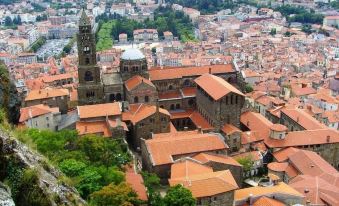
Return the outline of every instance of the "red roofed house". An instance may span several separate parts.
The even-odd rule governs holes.
[[[239,188],[231,173],[229,170],[215,171],[211,168],[207,166],[202,165],[194,160],[188,158],[185,158],[178,160],[172,165],[171,170],[171,178],[169,181],[170,186],[174,186],[180,184],[191,191],[193,196],[197,199],[196,205],[199,206],[207,205],[224,206],[233,206],[234,191]]]
[[[61,113],[59,112],[59,108],[57,107],[52,108],[46,105],[40,104],[39,105],[35,105],[30,107],[25,107],[20,109],[20,116],[19,123],[21,126],[25,126],[29,128],[48,129],[53,131],[57,131],[58,129],[58,124],[60,123],[61,119]]]
[[[196,79],[195,82],[197,85],[197,93],[196,97],[197,101],[197,109],[202,116],[218,131],[222,129],[225,124],[231,124],[237,127],[241,126],[240,125],[240,119],[241,109],[244,103],[245,98],[244,94],[237,89],[226,81],[220,77],[215,76],[211,74],[204,74]]]
[[[140,151],[141,139],[150,139],[153,134],[162,133],[166,133],[170,132],[170,115],[168,111],[157,106],[146,104],[129,104],[129,110],[122,112],[122,119],[127,125],[130,131],[128,137],[133,146]]]
[[[123,137],[128,129],[125,123],[121,121],[122,112],[121,111],[121,104],[117,102],[115,103],[100,104],[79,106],[78,105],[77,109],[79,120],[76,124],[76,128],[80,135],[90,134],[94,134],[101,135],[105,137]]]
[[[203,133],[195,131],[185,131],[183,132],[169,133],[157,134],[153,135],[153,138],[148,140],[143,140],[141,143],[141,148],[143,163],[143,167],[150,172],[156,173],[162,180],[166,180],[170,176],[169,172],[170,168],[174,161],[183,157],[189,157],[202,152],[208,152],[220,154],[226,154],[228,147],[223,140],[222,135],[215,133]]]
[[[50,107],[59,107],[60,112],[63,114],[67,113],[68,109],[69,98],[69,91],[66,89],[42,89],[38,90],[33,90],[28,93],[25,99],[25,106],[32,106],[40,104],[45,104],[49,106]]]
[[[126,101],[130,102],[131,103],[140,103],[155,104],[158,97],[156,88],[151,81],[138,75],[136,75],[125,81],[125,91]]]

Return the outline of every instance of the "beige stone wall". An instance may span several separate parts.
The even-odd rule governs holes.
[[[61,113],[63,114],[67,113],[68,108],[69,96],[60,96],[62,97],[48,98],[44,99],[40,99],[29,101],[25,101],[25,106],[27,107],[36,105],[41,104],[45,104],[51,107],[58,107]]]

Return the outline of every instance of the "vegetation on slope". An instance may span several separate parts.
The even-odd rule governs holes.
[[[16,134],[19,140],[36,147],[37,151],[48,157],[53,164],[58,165],[60,169],[69,179],[63,180],[75,186],[82,197],[88,200],[91,194],[112,183],[115,185],[122,183],[124,180],[124,174],[122,168],[123,165],[130,161],[130,157],[127,151],[127,146],[119,140],[109,139],[94,135],[90,135],[79,137],[76,131],[72,130],[66,130],[58,132],[54,132],[45,130],[29,129],[17,130]]]

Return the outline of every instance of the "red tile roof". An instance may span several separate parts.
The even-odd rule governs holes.
[[[226,73],[235,72],[232,65],[231,64],[227,64],[225,65],[212,65],[196,67],[187,67],[175,68],[157,69],[153,69],[149,70],[150,78],[151,81],[163,80],[170,79],[180,79],[184,77],[193,77],[202,75],[206,73],[209,73],[209,69],[211,68],[211,73],[214,74],[219,74]]]
[[[20,109],[20,117],[19,122],[24,122],[31,118],[37,117],[45,114],[52,113],[57,113],[59,112],[59,108],[58,107],[54,108],[50,108],[48,105],[38,104],[40,105],[36,105],[29,107],[25,107]]]
[[[146,145],[152,161],[152,165],[158,165],[169,164],[173,162],[173,156],[178,155],[182,155],[203,152],[211,151],[224,150],[228,148],[227,144],[223,141],[221,137],[216,134],[211,134],[207,133],[203,134],[195,131],[193,132],[188,132],[167,133],[159,134],[155,134],[153,139],[146,140]]]
[[[126,172],[125,177],[126,177],[126,181],[133,189],[137,194],[139,199],[142,200],[146,201],[148,200],[146,187],[145,187],[143,179],[141,175],[133,172]]]
[[[98,104],[92,105],[78,106],[77,108],[80,119],[91,118],[111,116],[114,116],[121,115],[121,107],[119,102],[113,102],[115,103]]]
[[[128,91],[131,91],[132,90],[139,85],[143,83],[147,84],[148,85],[155,88],[155,87],[151,81],[142,77],[138,75],[136,75],[134,76],[129,79],[125,81],[125,85]]]
[[[153,105],[143,104],[131,104],[130,107],[131,108],[127,111],[123,112],[122,117],[123,121],[130,121],[134,124],[135,124],[148,117],[156,113],[157,109],[157,107]],[[159,107],[159,112],[166,115],[170,116],[170,114],[167,110],[160,108]]]
[[[204,153],[200,153],[192,157],[194,159],[199,161],[204,164],[208,162],[215,162],[222,163],[224,164],[237,166],[241,167],[243,166],[236,161],[236,160],[231,157],[225,155],[213,154]]]
[[[56,97],[64,96],[68,96],[69,95],[69,91],[66,89],[42,89],[38,90],[33,90],[29,92],[25,99],[25,101],[29,101],[41,99],[46,99]]]
[[[317,121],[317,120],[310,115],[304,111],[300,109],[285,109],[287,108],[283,109],[280,111],[293,120],[301,126],[307,130],[322,129],[326,128],[326,126]]]
[[[240,119],[241,123],[247,127],[252,131],[256,131],[260,136],[260,138],[264,138],[265,139],[269,138],[270,132],[270,127],[274,124],[260,114],[255,112],[247,111],[249,112],[242,113],[240,117]]]
[[[99,134],[104,136],[105,137],[112,137],[112,134],[108,126],[106,121],[96,121],[94,122],[76,122],[76,130],[78,131],[79,135],[94,134]]]
[[[195,79],[195,83],[198,85],[215,100],[218,100],[231,92],[239,95],[244,96],[244,94],[237,89],[226,81],[220,77],[209,74],[205,74]]]
[[[274,158],[279,162],[284,162],[288,160],[289,155],[291,155],[299,151],[299,149],[292,147],[287,147],[273,153]]]
[[[226,124],[222,127],[221,131],[222,130],[225,134],[230,135],[236,132],[241,132],[241,130],[234,126],[230,124]]]
[[[193,159],[188,158],[184,158],[176,161],[171,165],[171,179],[183,177],[187,177],[193,175],[201,174],[206,173],[213,172],[213,170],[212,168],[201,164],[195,160]]]
[[[309,145],[324,144],[328,144],[339,143],[339,137],[338,132],[332,129],[321,129],[317,130],[309,130],[290,132],[286,135],[284,139],[277,140],[275,139],[270,139],[272,138],[265,139],[265,143],[268,147],[273,148],[281,148],[297,146]]]
[[[176,184],[181,184],[192,192],[192,195],[196,198],[208,197],[235,190],[239,187],[238,186],[229,170],[223,170],[225,171],[211,172],[181,177],[181,178],[170,179],[169,182],[171,186],[178,185]]]

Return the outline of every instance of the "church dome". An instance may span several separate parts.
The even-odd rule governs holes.
[[[145,56],[140,50],[135,48],[130,48],[132,49],[128,49],[122,53],[121,58],[121,59],[126,60],[135,60],[144,59],[145,57]]]

